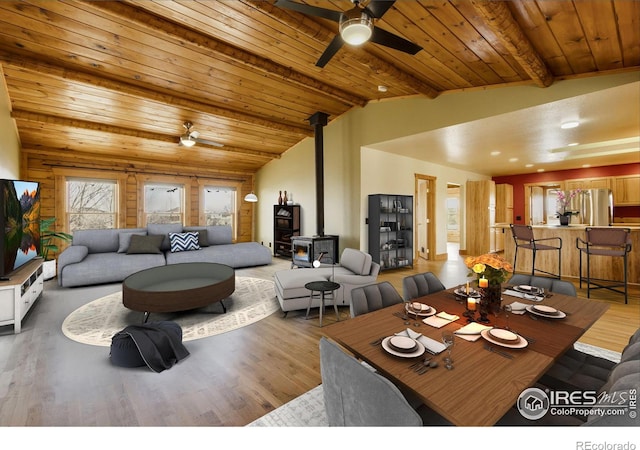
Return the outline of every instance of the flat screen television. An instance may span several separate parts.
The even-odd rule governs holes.
[[[0,179],[0,231],[1,235],[0,244],[0,276],[6,277],[23,265],[40,255],[40,187],[38,182],[19,180]]]

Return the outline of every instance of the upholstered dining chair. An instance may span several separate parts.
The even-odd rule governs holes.
[[[389,306],[396,304],[403,303],[403,299],[394,287],[387,281],[360,287],[353,289],[351,293],[350,312],[352,317],[354,317]]]
[[[402,282],[403,290],[403,298],[406,302],[422,296],[441,291],[446,289],[442,282],[438,278],[436,275],[431,272],[426,272],[405,277]]]
[[[590,298],[590,291],[596,289],[604,289],[623,294],[625,299],[625,304],[628,304],[628,254],[631,250],[630,228],[602,227],[598,228],[594,227],[587,227],[585,230],[585,239],[580,238],[576,238],[576,246],[579,251],[579,276],[580,288],[584,280],[587,285],[587,298]],[[622,276],[615,279],[591,278],[591,256],[598,258],[599,257],[622,258],[623,262],[622,267]],[[586,255],[586,277],[583,273],[583,255]]]
[[[532,250],[532,256],[531,275],[534,276],[537,271],[561,279],[561,257],[562,239],[558,237],[543,238],[535,239],[533,229],[530,225],[526,225],[510,224],[515,245],[514,260],[513,265],[514,271],[518,269],[516,266],[519,249]],[[558,251],[558,274],[536,268],[536,257],[538,251]]]
[[[347,353],[333,341],[324,337],[320,338],[320,366],[326,414],[330,426],[423,426],[423,421],[420,415],[411,406],[396,386],[387,379],[363,366],[357,359]]]
[[[571,282],[548,277],[533,276],[525,274],[514,274],[507,282],[507,284],[516,286],[521,285],[527,285],[545,289],[545,291],[553,292],[570,296],[577,297],[577,292],[575,286]]]

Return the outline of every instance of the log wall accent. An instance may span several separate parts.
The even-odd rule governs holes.
[[[185,225],[190,226],[200,225],[200,192],[202,184],[216,184],[222,186],[232,185],[238,187],[238,217],[237,242],[247,242],[253,240],[252,231],[253,211],[252,204],[243,201],[244,196],[253,190],[253,174],[229,172],[202,167],[180,166],[157,163],[128,162],[116,159],[88,157],[84,158],[66,156],[60,152],[37,152],[23,149],[22,168],[23,178],[40,182],[41,188],[41,217],[57,217],[56,230],[66,231],[63,218],[65,213],[63,184],[64,180],[62,173],[70,173],[79,177],[96,177],[120,180],[120,188],[124,190],[121,195],[119,209],[125,213],[120,216],[118,226],[129,228],[143,226],[140,222],[140,203],[138,189],[139,182],[144,179],[187,181],[188,185],[185,192],[190,193],[187,203],[188,210],[185,215],[188,219]]]

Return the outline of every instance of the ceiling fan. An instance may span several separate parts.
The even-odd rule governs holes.
[[[194,125],[188,121],[183,124],[183,126],[186,130],[184,134],[179,137],[179,145],[187,147],[191,147],[198,143],[219,147],[223,147],[224,144],[217,142],[199,138],[200,133],[190,128]]]
[[[296,11],[301,13],[326,19],[339,23],[340,32],[332,41],[318,60],[315,66],[324,67],[329,61],[345,43],[356,46],[368,41],[414,55],[420,51],[421,47],[401,37],[374,26],[374,19],[380,19],[391,7],[396,0],[372,0],[364,7],[359,0],[351,0],[355,7],[348,11],[341,12],[294,2],[287,0],[276,0],[275,6]]]

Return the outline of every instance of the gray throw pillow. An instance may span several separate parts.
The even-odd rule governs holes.
[[[146,235],[148,236],[133,235],[128,249],[126,254],[162,254],[160,247],[163,241],[164,237],[163,235]]]
[[[147,232],[121,232],[118,234],[119,244],[118,253],[127,253],[131,240],[132,236],[136,235],[141,236],[145,236]]]

